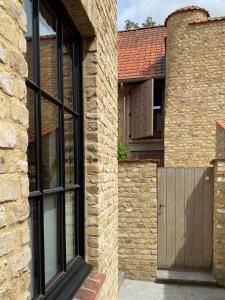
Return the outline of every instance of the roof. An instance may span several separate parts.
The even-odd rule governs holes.
[[[165,76],[165,46],[166,28],[163,26],[154,26],[154,27],[134,29],[133,30],[123,31],[118,32],[118,59],[119,79],[131,79],[151,77],[158,77]]]
[[[207,16],[208,17],[210,16],[208,11],[206,9],[196,6],[195,6],[191,5],[193,6],[188,6],[178,9],[174,11],[169,15],[168,16],[165,20],[165,27],[167,24],[167,22],[170,17],[176,14],[183,13],[183,12],[196,11],[200,11],[204,12]]]
[[[34,129],[30,128],[28,128],[28,135],[29,143],[34,142],[35,140],[35,133]],[[45,127],[47,128],[42,128],[42,136],[44,136],[53,132],[56,130],[56,127]]]

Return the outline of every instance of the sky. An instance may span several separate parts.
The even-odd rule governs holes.
[[[212,17],[217,16],[225,16],[225,0],[160,0],[118,0],[118,26],[119,30],[123,30],[126,18],[136,22],[138,22],[140,26],[142,22],[149,16],[151,16],[157,25],[164,24],[164,20],[170,13],[179,8],[190,5],[196,5],[207,9]]]

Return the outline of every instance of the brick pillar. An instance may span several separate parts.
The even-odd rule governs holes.
[[[219,285],[225,286],[225,159],[214,160],[214,217],[213,240],[213,266],[214,274]]]

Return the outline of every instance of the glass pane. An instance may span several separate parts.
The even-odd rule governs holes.
[[[70,114],[66,112],[64,114],[64,127],[65,147],[65,180],[66,186],[73,184],[74,184],[74,171],[75,173],[74,166],[74,133],[73,116]]]
[[[40,35],[40,60],[41,82],[41,88],[45,90],[53,96],[57,97],[57,52],[56,47],[57,43],[56,38],[56,18],[54,14],[51,10],[46,1],[40,1],[39,25]]]
[[[30,192],[37,190],[36,181],[36,153],[35,149],[36,143],[35,122],[35,92],[31,89],[28,86],[27,91],[27,106],[29,113],[29,119],[28,140],[28,148],[27,152],[28,160],[28,170],[29,184],[29,188]]]
[[[71,261],[75,256],[75,207],[74,192],[67,192],[65,195],[65,202],[66,222],[66,261],[67,263]]]
[[[64,27],[63,32],[63,90],[64,104],[73,109],[73,87],[72,82],[73,84],[72,75],[72,40],[68,32]]]
[[[42,98],[41,102],[42,124],[42,159],[43,185],[44,189],[53,188],[59,186],[59,128],[59,111],[58,106],[43,98]]]
[[[35,267],[33,266],[37,265],[37,251],[34,251],[38,249],[34,246],[34,238],[35,234],[34,229],[37,225],[37,212],[36,207],[33,201],[31,201],[30,204],[30,215],[28,219],[28,223],[30,235],[30,239],[29,246],[31,250],[31,255],[32,259],[30,261],[28,266],[30,270],[30,284],[28,288],[29,291],[31,295],[31,297],[33,297],[35,292]]]
[[[57,240],[57,197],[58,196],[54,195],[53,196],[49,196],[44,198],[44,240],[45,248],[44,246],[45,260],[45,281],[46,283],[52,278],[55,276],[59,269],[58,265]]]
[[[33,60],[32,53],[33,55],[32,44],[33,39],[32,22],[32,5],[30,0],[24,0],[23,4],[27,19],[27,33],[26,31],[25,36],[27,43],[27,47],[26,58],[25,56],[28,66],[28,78],[32,79],[33,77]]]

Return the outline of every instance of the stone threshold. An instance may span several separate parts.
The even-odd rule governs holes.
[[[217,284],[212,272],[189,271],[161,270],[157,270],[157,277],[156,281],[160,282],[164,281],[168,282],[181,283],[187,283],[198,284],[215,285]]]
[[[95,300],[97,296],[97,295],[101,288],[106,278],[106,276],[105,274],[101,274],[95,273],[94,272],[90,274],[84,282],[80,289],[78,291],[73,299],[74,300]]]

